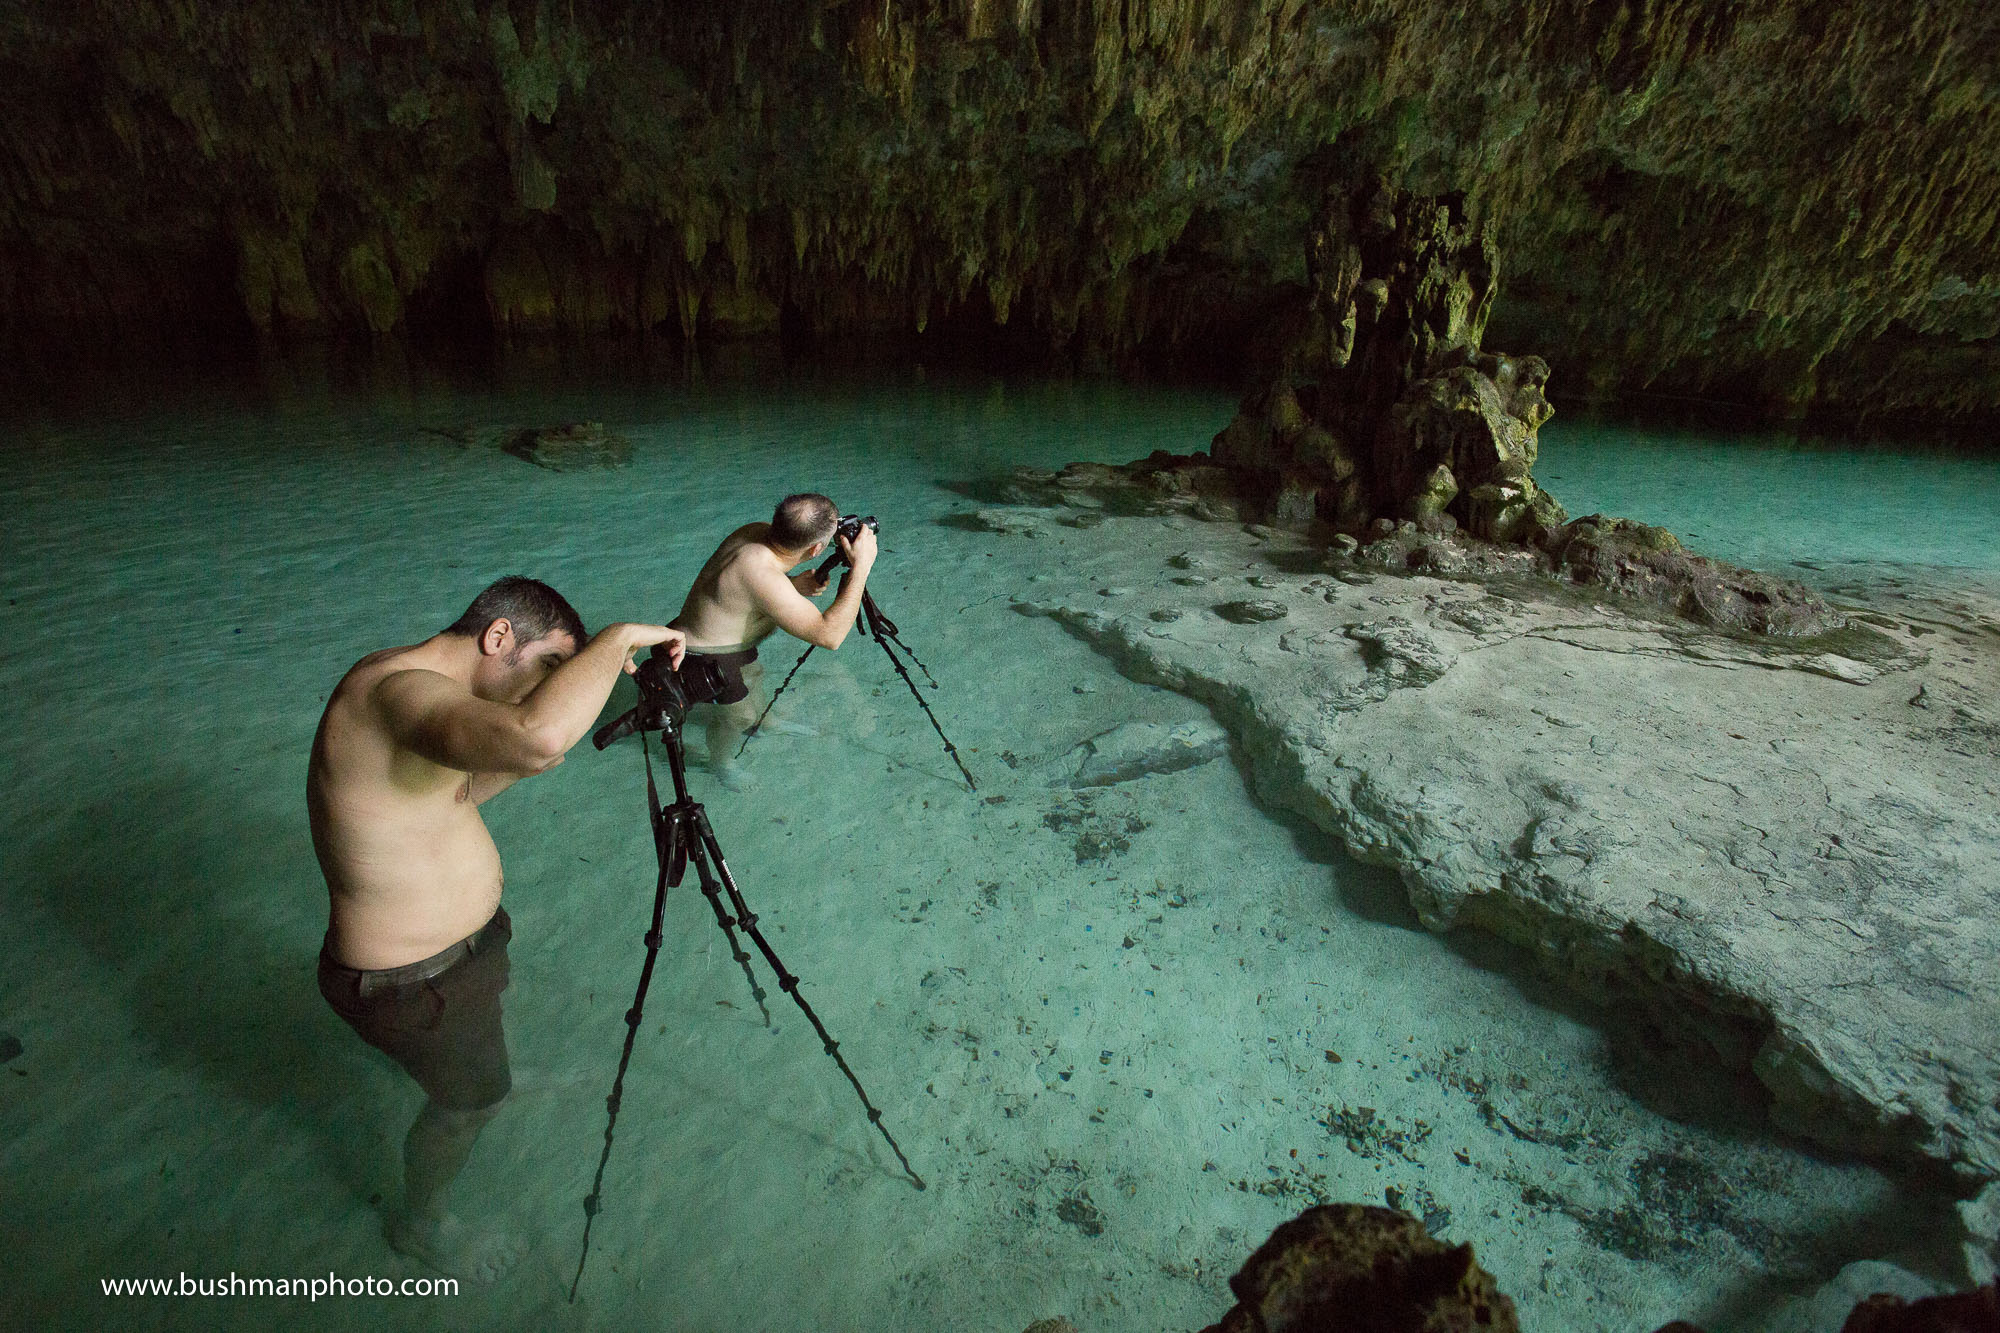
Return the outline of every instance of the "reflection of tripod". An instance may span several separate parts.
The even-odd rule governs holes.
[[[881,610],[870,593],[863,590],[858,624],[865,636],[872,638],[880,645],[944,744],[945,750],[964,777],[970,790],[977,790],[976,783],[912,679],[895,648],[901,648],[925,675],[932,687],[937,689],[937,682],[915,653],[900,639],[898,627]],[[779,697],[817,646],[810,644],[797,660],[751,727],[745,733],[737,754],[739,758],[749,742],[757,733]],[[837,553],[825,561],[816,572],[822,577],[847,560]]]
[[[647,950],[633,1005],[625,1015],[627,1030],[613,1088],[607,1099],[608,1116],[603,1149],[591,1192],[584,1202],[586,1221],[582,1252],[569,1300],[573,1303],[587,1261],[591,1226],[600,1208],[603,1175],[608,1162],[625,1077],[643,1015],[642,1010],[662,940],[662,925],[667,889],[681,883],[687,863],[692,859],[704,894],[748,981],[767,1028],[771,1022],[764,989],[758,984],[736,929],[746,931],[777,978],[779,989],[790,994],[860,1098],[870,1122],[877,1127],[917,1189],[927,1188],[882,1122],[882,1112],[874,1106],[821,1020],[798,992],[799,978],[789,973],[757,926],[758,918],[744,900],[728,868],[702,805],[689,797],[682,730],[685,706],[675,682],[666,690],[650,689],[647,680],[674,680],[648,671],[655,663],[641,667],[642,703],[630,716],[598,733],[598,747],[608,744],[616,729],[635,717],[646,766],[648,802],[659,874],[650,927],[644,938]],[[677,799],[669,806],[660,803],[644,732],[660,729]]]

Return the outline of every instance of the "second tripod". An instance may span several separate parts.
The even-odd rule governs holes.
[[[977,791],[976,782],[912,678],[897,650],[907,653],[935,690],[937,682],[923,663],[900,637],[898,627],[880,608],[870,592],[863,590],[858,624],[864,634],[878,643],[918,704],[971,791]],[[777,700],[816,648],[808,646],[791,668],[751,727],[747,729],[736,754],[740,757],[750,740],[756,736]],[[847,563],[845,555],[836,554],[825,561],[815,573],[823,580],[834,568]],[[842,520],[842,535],[850,535],[847,523],[865,524],[872,529],[877,525],[873,518]]]

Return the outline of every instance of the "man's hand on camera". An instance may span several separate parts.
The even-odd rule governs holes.
[[[877,553],[877,540],[875,532],[864,525],[852,541],[843,535],[837,538],[840,549],[857,574],[864,574],[874,561]]]
[[[667,644],[671,667],[678,670],[685,652],[686,636],[685,631],[660,625],[633,623],[619,623],[605,632],[618,631],[624,643],[627,655],[623,668],[626,674],[634,674],[637,669],[632,655],[639,649],[661,644]]]
[[[830,584],[830,576],[820,574],[817,570],[808,570],[792,576],[790,581],[801,594],[807,597],[813,597],[824,593]]]

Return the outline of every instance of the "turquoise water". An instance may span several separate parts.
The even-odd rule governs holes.
[[[1840,448],[1755,431],[1721,437],[1696,432],[1558,419],[1543,428],[1536,478],[1576,516],[1596,512],[1632,516],[1666,527],[1703,554],[1817,584],[1990,573],[2000,569],[2000,458],[1884,448]]]
[[[1610,1016],[1573,1012],[1501,949],[1418,932],[1386,879],[1252,803],[1231,760],[1082,793],[1053,783],[1072,747],[1120,722],[1200,719],[1191,701],[1125,680],[1053,625],[1009,609],[1070,541],[1003,541],[955,522],[994,469],[1200,448],[1234,408],[1217,393],[916,377],[683,384],[529,377],[499,389],[390,378],[352,392],[282,370],[262,384],[11,417],[10,504],[0,548],[12,633],[0,642],[4,966],[0,1026],[25,1048],[0,1070],[0,1240],[13,1258],[3,1303],[32,1327],[1016,1328],[1064,1314],[1086,1332],[1202,1327],[1230,1306],[1225,1279],[1276,1224],[1315,1201],[1393,1197],[1477,1250],[1533,1328],[1649,1329],[1677,1316],[1736,1330],[1852,1259],[1922,1251],[1939,1201],[1868,1166],[1819,1159],[1767,1134],[1740,1087],[1645,1058]],[[820,489],[885,525],[872,591],[944,687],[927,697],[982,784],[972,795],[874,644],[814,655],[778,712],[819,732],[756,741],[745,794],[693,779],[751,905],[931,1189],[912,1190],[802,1020],[777,996],[767,1032],[692,882],[674,894],[579,1303],[566,1302],[652,885],[638,755],[585,749],[484,807],[504,859],[516,934],[508,1016],[518,1095],[486,1131],[458,1188],[457,1209],[527,1236],[529,1257],[497,1287],[408,1299],[104,1297],[107,1277],[419,1276],[379,1238],[416,1091],[324,1009],[311,975],[326,908],[301,808],[305,757],[327,690],[363,652],[434,633],[491,577],[526,571],[566,591],[589,622],[668,617],[714,541],[791,489]],[[1551,433],[1545,467],[1570,509],[1698,517],[1740,559],[1882,559],[1902,519],[1867,469],[1766,471],[1766,456],[1709,449],[1688,488],[1632,489],[1654,453]],[[434,430],[599,419],[635,442],[629,470],[555,475]],[[1711,497],[1739,462],[1758,488],[1808,492],[1842,520],[1819,547],[1766,504],[1729,509]]]

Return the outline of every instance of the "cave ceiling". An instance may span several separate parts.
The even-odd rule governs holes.
[[[1371,180],[1450,199],[1494,237],[1499,290],[1492,335],[1553,365],[1552,390],[1725,386],[1771,405],[1975,417],[2000,405],[1992,348],[2000,327],[2000,21],[1986,4],[1726,3],[1721,0],[1306,3],[1301,0],[756,0],[729,6],[415,0],[333,4],[16,1],[0,12],[0,322],[10,340],[162,324],[387,332],[469,317],[505,331],[644,329],[694,336],[998,326],[1076,364],[1113,366],[1243,345],[1305,283],[1304,237],[1324,195]]]

